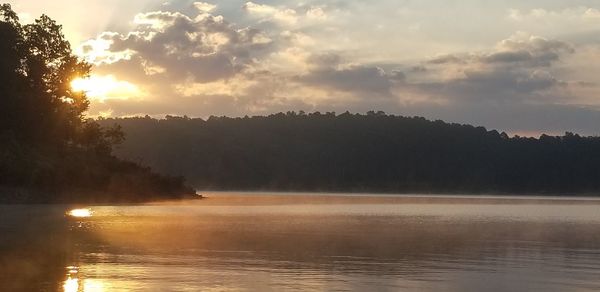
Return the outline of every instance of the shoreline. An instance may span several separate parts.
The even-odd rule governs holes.
[[[553,203],[576,202],[600,204],[600,194],[584,194],[534,193],[446,193],[417,192],[397,193],[339,192],[317,192],[275,191],[271,190],[265,191],[222,191],[204,190],[198,191],[194,194],[164,195],[152,195],[145,197],[120,196],[113,194],[107,195],[102,192],[89,192],[84,196],[77,196],[86,192],[71,191],[56,195],[43,190],[19,187],[12,187],[0,186],[0,204],[8,205],[121,205],[161,204],[165,202],[180,203],[192,201],[203,201],[210,198],[218,200],[225,198],[236,198],[243,201],[260,198],[269,198],[296,203],[317,203],[334,202],[340,200],[350,200],[359,203],[368,203],[375,201],[393,203],[405,202],[430,203],[455,203],[460,202],[483,203],[501,203],[505,202],[532,203]],[[113,199],[121,197],[126,199]],[[72,200],[77,197],[82,198]]]
[[[172,194],[168,195],[162,194],[151,194],[146,196],[136,195],[129,193],[120,194],[112,193],[109,194],[103,191],[73,190],[60,192],[44,190],[32,188],[18,187],[0,186],[0,204],[11,205],[76,205],[97,204],[124,205],[141,204],[169,200],[184,200],[197,198],[197,194]],[[114,199],[116,198],[124,198],[122,199]],[[78,197],[80,199],[73,199]]]

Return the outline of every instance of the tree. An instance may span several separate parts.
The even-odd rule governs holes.
[[[88,76],[91,66],[85,62],[80,60],[73,54],[69,43],[62,33],[62,27],[44,14],[33,23],[22,26],[18,21],[18,17],[8,4],[3,4],[0,8],[2,18],[0,24],[0,33],[3,37],[3,42],[0,48],[0,63],[3,80],[7,80],[1,88],[3,126],[1,130],[4,136],[11,136],[21,142],[31,145],[42,145],[49,149],[76,144],[77,137],[90,121],[84,120],[84,114],[90,104],[84,93],[72,91],[70,84],[75,78]]]
[[[90,76],[91,65],[74,55],[68,42],[62,32],[62,27],[46,15],[42,15],[31,24],[22,25],[9,4],[2,4],[0,8],[0,40],[0,111],[0,186],[4,185],[34,188],[63,192],[67,189],[84,189],[96,192],[136,193],[135,200],[139,200],[141,195],[161,194],[178,195],[192,191],[183,185],[183,179],[160,176],[137,164],[120,160],[112,155],[113,146],[123,141],[124,135],[119,126],[102,127],[95,121],[84,117],[90,103],[84,93],[75,91],[70,87],[73,79]],[[47,201],[52,201],[58,198],[41,198]],[[122,201],[134,197],[122,197]]]
[[[505,133],[474,126],[431,121],[421,117],[400,117],[372,111],[365,115],[345,113],[336,116],[332,113],[297,114],[293,112],[242,118],[213,117],[207,120],[171,117],[166,119],[136,118],[106,119],[99,123],[121,124],[128,138],[115,152],[122,157],[141,160],[166,173],[185,175],[197,188],[232,190],[404,192],[475,193],[600,193],[600,137],[584,137],[569,132],[562,136],[542,135],[539,139],[533,138],[510,137]]]

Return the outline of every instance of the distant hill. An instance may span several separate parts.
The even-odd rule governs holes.
[[[598,193],[600,189],[600,137],[583,137],[569,132],[560,137],[543,135],[539,138],[510,137],[504,133],[479,127],[427,120],[423,118],[387,115],[381,112],[370,112],[366,114],[302,113],[289,112],[265,116],[240,118],[212,117],[206,120],[183,117],[169,117],[159,120],[148,117],[98,120],[101,125],[119,124],[128,138],[115,152],[118,156],[147,165],[164,174],[185,176],[191,184],[200,189],[229,190],[329,191],[469,193],[536,193],[569,194]]]

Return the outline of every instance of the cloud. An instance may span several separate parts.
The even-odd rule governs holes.
[[[299,81],[309,85],[357,93],[366,92],[377,94],[389,94],[393,84],[391,76],[378,67],[357,65],[339,69],[328,68],[326,69],[318,69],[298,78]]]
[[[306,16],[310,19],[320,20],[324,20],[328,18],[328,16],[322,7],[310,7],[306,12]]]
[[[561,55],[570,54],[574,53],[575,51],[572,45],[563,41],[547,39],[542,37],[531,35],[523,32],[519,32],[508,38],[499,42],[494,50],[490,52],[441,55],[433,58],[427,61],[428,64],[440,65],[449,64],[468,64],[477,62],[503,64],[520,63],[519,65],[536,67],[539,66],[551,66],[551,63],[558,61]]]
[[[308,26],[309,25],[322,22],[330,18],[326,10],[325,6],[314,6],[300,5],[295,8],[291,8],[283,6],[278,7],[265,4],[259,4],[252,2],[246,2],[242,7],[247,14],[257,19],[261,22],[273,22],[279,25],[290,27]]]
[[[263,20],[272,20],[289,24],[296,24],[298,21],[298,16],[296,11],[292,9],[286,8],[276,8],[276,7],[263,4],[257,4],[253,2],[246,2],[243,7],[245,11],[252,15],[260,18]]]
[[[597,43],[597,37],[600,25],[600,12],[597,8],[582,6],[576,6],[555,10],[544,8],[539,8],[527,10],[517,9],[509,9],[506,16],[507,21],[506,25],[515,29],[528,31],[537,34],[558,37],[562,39],[567,39],[577,44],[583,44],[593,42]]]
[[[439,64],[458,63],[460,63],[458,64],[466,62],[460,57],[453,55],[441,55],[427,61],[427,63],[432,64]]]
[[[561,55],[574,53],[575,51],[572,45],[558,40],[551,40],[536,36],[531,36],[521,33],[519,33],[510,38],[502,41],[498,44],[498,52],[493,53],[485,57],[487,61],[503,63],[518,62],[526,62],[530,66],[551,66],[551,63],[558,61]]]
[[[137,14],[130,29],[124,32],[105,32],[82,44],[77,53],[96,64],[94,72],[101,75],[113,75],[119,80],[126,80],[147,94],[140,98],[125,100],[108,99],[101,103],[92,103],[91,114],[117,115],[148,114],[159,116],[167,114],[186,114],[190,116],[265,114],[288,110],[353,111],[383,110],[390,113],[425,116],[494,127],[504,130],[517,129],[533,130],[542,128],[535,118],[550,123],[555,118],[544,116],[544,112],[565,118],[579,113],[583,117],[564,124],[589,129],[585,124],[596,120],[595,97],[598,93],[597,80],[581,74],[573,75],[570,65],[595,67],[598,52],[557,39],[519,33],[498,42],[491,42],[474,50],[433,46],[440,51],[423,53],[420,58],[408,57],[403,59],[381,53],[383,46],[370,51],[351,46],[361,40],[350,37],[338,21],[344,13],[331,14],[337,4],[317,5],[313,3],[291,6],[277,6],[247,2],[243,5],[231,5],[196,2],[185,11],[153,11]],[[214,14],[225,12],[235,6],[241,23],[229,22],[227,17]],[[376,30],[384,38],[391,39],[390,30]],[[311,26],[327,20],[328,26]],[[345,35],[349,42],[335,43]],[[531,118],[515,118],[522,114],[531,114]],[[427,32],[428,24],[423,21],[422,32]],[[516,125],[514,121],[522,121],[524,125]]]
[[[550,10],[542,8],[537,8],[526,11],[518,9],[508,9],[508,19],[515,21],[522,22],[534,20],[539,21],[556,20],[585,21],[595,21],[600,20],[600,10],[593,8],[583,6],[571,7],[560,10]]]
[[[534,57],[528,51],[522,50],[520,51],[516,51],[498,52],[485,57],[485,61],[491,63],[503,63],[520,62],[529,61]]]
[[[204,2],[194,2],[193,4],[198,11],[206,13],[209,13],[216,9],[217,6],[216,5]]]
[[[406,77],[404,73],[396,70],[388,70],[388,73],[382,68],[376,65],[360,64],[353,63],[346,60],[339,54],[331,52],[326,52],[322,53],[314,53],[308,56],[305,60],[309,69],[305,74],[301,74],[292,79],[306,85],[325,89],[342,91],[359,95],[368,95],[391,96],[391,91],[396,83],[400,83],[405,81]]]
[[[103,32],[95,39],[87,40],[75,49],[75,53],[86,61],[94,65],[111,64],[124,60],[130,60],[135,51],[126,49],[117,51],[110,48],[114,43],[113,38],[117,37],[118,33],[108,32]]]
[[[203,13],[194,18],[175,12],[165,12],[160,11],[139,14],[135,16],[134,22],[136,26],[134,30],[126,34],[112,33],[101,34],[99,38],[84,43],[80,50],[84,58],[92,58],[96,64],[106,63],[111,64],[122,60],[143,67],[147,75],[165,74],[172,81],[183,80],[190,78],[200,82],[207,82],[231,77],[252,65],[255,57],[265,51],[271,42],[270,38],[260,31],[255,29],[245,28],[239,29],[227,22],[222,17]],[[102,53],[95,53],[95,48],[99,48]]]
[[[546,95],[551,95],[555,92],[547,92],[556,87],[563,87],[567,84],[554,76],[554,65],[563,57],[574,53],[573,47],[569,44],[561,41],[547,39],[522,33],[518,33],[507,39],[500,41],[492,51],[457,55],[445,55],[427,61],[429,71],[437,72],[438,80],[434,77],[431,81],[414,85],[426,94],[444,96],[448,99],[458,100],[462,99],[475,100],[507,101],[539,99]]]
[[[307,63],[311,65],[315,68],[332,68],[337,66],[341,64],[343,60],[342,56],[338,54],[330,52],[324,52],[326,53],[311,54],[306,60]]]
[[[600,20],[600,10],[593,8],[588,8],[583,14],[583,18],[585,19],[596,20]]]

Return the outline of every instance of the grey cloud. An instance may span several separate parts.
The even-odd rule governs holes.
[[[440,64],[449,64],[453,63],[462,64],[466,62],[465,58],[456,56],[457,55],[442,55],[444,56],[439,56],[427,61],[428,62],[426,63],[439,65]]]
[[[433,70],[442,70],[461,73],[450,79],[436,81],[434,77],[432,81],[411,85],[424,94],[440,96],[450,100],[509,100],[519,100],[538,99],[557,86],[569,85],[554,76],[552,66],[563,56],[574,52],[572,46],[567,43],[556,40],[549,40],[539,37],[529,37],[524,39],[509,39],[501,41],[495,51],[484,53],[474,53],[442,56],[427,62]]]
[[[502,51],[495,52],[481,58],[484,62],[495,63],[508,63],[517,62],[526,63],[530,66],[550,67],[552,63],[558,61],[562,55],[574,53],[574,49],[570,44],[556,40],[549,40],[538,37],[532,37],[528,40],[524,41],[517,41],[509,39],[501,42]]]
[[[388,74],[388,78],[391,80],[399,81],[403,82],[405,81],[407,77],[405,73],[399,70],[392,70],[390,74]]]
[[[143,84],[151,79],[155,79],[159,76],[147,76],[144,71],[144,67],[142,64],[143,59],[134,55],[131,59],[127,60],[121,60],[117,62],[109,64],[103,64],[100,66],[95,67],[93,73],[101,75],[111,75],[116,73],[120,76],[123,76],[123,79],[138,84]]]
[[[544,71],[535,71],[531,72],[523,70],[522,71],[508,70],[494,70],[486,72],[478,71],[465,71],[466,78],[459,80],[459,83],[467,84],[472,87],[491,92],[507,92],[511,93],[516,92],[530,93],[539,90],[546,89],[556,84],[557,80],[549,73]]]
[[[576,86],[591,88],[596,87],[599,85],[595,82],[583,81],[575,81],[574,84],[578,85]]]
[[[313,54],[307,59],[308,63],[316,67],[325,68],[330,68],[334,67],[338,65],[342,62],[342,57],[338,54],[330,52],[325,53]]]
[[[368,66],[351,66],[351,67],[339,69],[331,68],[320,69],[313,71],[306,75],[297,78],[299,81],[309,85],[326,88],[359,93],[369,92],[371,93],[389,95],[393,85],[393,81],[398,79],[403,80],[405,76],[401,73],[387,74],[384,70],[378,67]]]
[[[572,45],[558,40],[550,40],[539,37],[530,37],[526,39],[515,39],[511,38],[501,41],[497,50],[487,53],[455,55],[457,54],[444,55],[428,60],[427,63],[435,65],[458,64],[467,64],[477,62],[494,64],[511,63],[521,63],[520,66],[524,65],[534,67],[547,67],[552,65],[552,63],[558,61],[562,55],[575,53],[575,51]]]
[[[204,13],[193,19],[179,13],[163,12],[152,12],[138,15],[135,20],[140,23],[134,31],[126,35],[116,34],[106,34],[102,36],[112,41],[111,51],[115,52],[131,50],[138,61],[162,67],[167,75],[174,80],[183,80],[187,78],[192,78],[198,82],[208,82],[231,77],[243,70],[254,62],[254,58],[265,53],[270,44],[271,40],[258,30],[249,28],[238,29],[218,16],[214,16]]]
[[[337,53],[333,52],[325,52],[323,53],[315,53],[308,57],[306,62],[311,70],[306,74],[296,77],[293,79],[306,85],[352,93],[359,93],[364,96],[365,93],[374,94],[385,96],[392,96],[391,90],[395,84],[404,82],[407,79],[405,73],[396,69],[383,70],[382,66],[374,65],[348,65],[344,57]]]
[[[490,71],[464,71],[465,77],[450,80],[438,81],[429,81],[405,84],[404,88],[432,98],[441,98],[453,104],[476,103],[484,103],[488,101],[499,102],[520,102],[530,100],[550,99],[544,96],[552,95],[552,91],[563,83],[548,73],[539,71],[531,72],[525,70],[521,71],[505,70],[494,70]]]
[[[508,52],[500,52],[491,54],[483,58],[484,61],[490,63],[497,63],[495,62],[501,63],[522,62],[531,60],[533,56],[527,51],[510,51]]]
[[[571,45],[562,41],[556,40],[551,40],[540,37],[535,37],[533,36],[528,39],[524,40],[507,39],[501,42],[502,47],[513,51],[524,50],[535,52],[539,54],[549,53],[563,53],[561,52],[573,53],[574,49]]]
[[[420,65],[416,65],[418,66],[413,66],[410,68],[410,72],[413,73],[419,73],[426,72],[428,71],[427,67]]]

